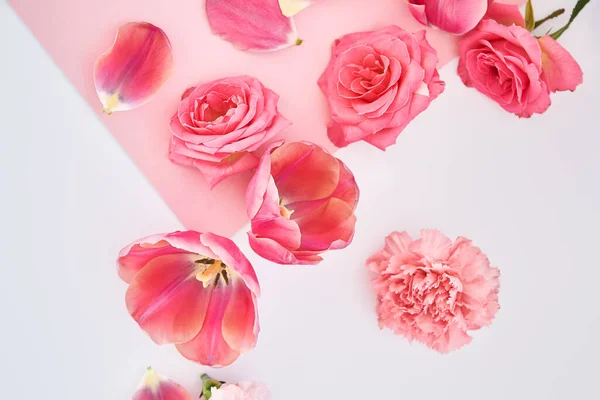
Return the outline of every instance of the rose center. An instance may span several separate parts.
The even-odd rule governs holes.
[[[226,285],[230,283],[231,272],[230,268],[220,260],[217,260],[209,258],[203,258],[195,261],[197,266],[195,271],[196,273],[196,279],[201,282],[205,288],[212,284],[217,285],[221,280]]]

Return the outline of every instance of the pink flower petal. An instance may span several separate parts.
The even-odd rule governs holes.
[[[131,400],[191,400],[192,396],[183,387],[176,383],[159,375],[158,373],[151,368],[149,368],[143,378],[139,388],[133,396]]]
[[[233,278],[231,283],[232,289],[232,295],[224,315],[222,326],[222,332],[224,340],[228,343],[230,347],[241,353],[245,352],[255,347],[259,331],[256,297],[240,278]]]
[[[293,19],[283,15],[277,0],[206,0],[206,9],[209,22],[213,33],[232,43],[237,49],[252,51],[273,51],[300,44]]]
[[[150,101],[156,94],[172,73],[173,61],[170,42],[166,35],[160,28],[148,23],[128,23],[119,28],[115,41],[112,47],[98,58],[94,68],[94,82],[99,97],[104,107],[104,111],[109,113],[133,109]]]
[[[279,0],[279,5],[284,16],[291,17],[313,4],[320,0]]]
[[[195,264],[198,255],[184,254],[162,256],[154,259],[143,268],[134,278],[126,294],[126,304],[131,315],[145,332],[158,344],[175,343],[183,343],[189,341],[197,335],[203,325],[212,291],[212,287],[204,288],[203,283],[196,279]]]
[[[230,155],[217,163],[208,161],[198,160],[193,161],[193,166],[200,170],[209,183],[210,188],[212,189],[221,182],[228,177],[236,174],[252,170],[258,165],[258,157],[249,152],[238,152]],[[177,162],[177,159],[172,159],[172,161]]]
[[[509,26],[514,24],[521,27],[525,28],[525,21],[523,15],[520,10],[519,5],[511,4],[503,4],[496,1],[489,4],[488,9],[483,19],[492,19],[503,25]]]
[[[230,284],[226,286],[218,286],[214,288],[206,314],[206,319],[199,334],[188,342],[176,345],[177,350],[185,357],[200,364],[215,367],[221,367],[229,365],[235,361],[239,356],[240,352],[233,349],[225,340],[222,333],[222,326],[223,318],[232,294],[232,288]]]
[[[423,4],[423,0],[419,1],[420,0],[408,0],[407,3],[409,10],[414,18],[423,25],[428,25],[427,16],[425,10],[425,5]]]
[[[481,20],[487,10],[488,0],[408,0],[414,4],[424,3],[428,23],[438,28],[447,32],[459,35],[467,32],[474,28]]]
[[[569,90],[574,91],[578,85],[583,84],[583,71],[577,62],[567,50],[551,37],[546,35],[538,39],[542,52],[542,67],[543,73],[542,77],[546,82],[549,88],[552,92]]]

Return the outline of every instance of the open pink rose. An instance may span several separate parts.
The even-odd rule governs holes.
[[[274,136],[290,125],[290,122],[279,113],[277,107],[279,96],[263,86],[261,82],[255,78],[247,76],[222,79],[190,88],[184,93],[178,110],[171,120],[170,127],[172,134],[169,155],[171,161],[179,164],[193,166],[201,171],[213,187],[228,176],[253,169],[258,163],[258,158],[252,153]]]
[[[431,102],[444,90],[444,83],[440,79],[436,67],[438,60],[436,51],[430,46],[425,37],[425,31],[411,34],[396,26],[391,26],[375,31],[349,34],[334,42],[331,61],[319,80],[320,87],[327,98],[330,107],[332,120],[328,130],[329,137],[336,146],[343,147],[351,143],[364,140],[383,150],[395,143],[397,138],[410,121],[427,108]]]
[[[498,309],[499,270],[491,266],[486,256],[467,239],[459,237],[454,243],[437,230],[422,230],[420,239],[414,240],[405,232],[394,232],[385,239],[385,248],[367,260],[367,267],[376,274],[373,283],[378,299],[377,310],[380,328],[386,327],[411,341],[416,340],[439,352],[446,353],[458,349],[472,340],[467,331],[479,329],[491,323]]]
[[[161,344],[175,344],[179,352],[186,358],[208,366],[226,366],[235,361],[241,354],[255,347],[259,330],[257,303],[260,287],[252,265],[231,240],[211,233],[188,231],[156,235],[141,239],[124,248],[121,252],[118,261],[119,276],[130,285],[126,295],[126,302],[129,313],[154,342]]]
[[[340,249],[349,245],[353,238],[356,219],[354,214],[359,198],[359,190],[352,173],[342,162],[317,145],[305,142],[296,142],[282,145],[278,144],[272,145],[262,157],[258,168],[248,187],[246,201],[248,215],[251,220],[251,230],[248,234],[251,247],[259,255],[271,261],[281,264],[318,264],[322,259],[320,254],[331,249]]]
[[[271,394],[268,388],[264,384],[256,382],[241,382],[236,384],[232,384],[228,383],[224,384],[218,388],[212,388],[212,393],[211,400],[271,400]]]
[[[573,58],[559,43],[548,35],[537,39],[527,30],[522,16],[516,6],[495,3],[490,5],[487,15],[479,25],[460,40],[458,73],[466,86],[473,87],[496,102],[506,110],[526,119],[536,113],[544,113],[551,106],[550,92],[569,90],[574,91],[577,86],[583,82],[583,73],[577,62]]]

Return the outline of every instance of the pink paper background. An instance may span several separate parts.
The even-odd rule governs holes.
[[[334,150],[326,135],[326,124],[329,119],[326,103],[316,83],[329,60],[331,44],[335,38],[350,32],[376,29],[393,23],[412,32],[423,28],[410,17],[403,0],[326,0],[304,11],[296,17],[298,31],[304,43],[300,46],[273,53],[246,53],[235,50],[230,44],[211,34],[205,15],[204,0],[8,0],[56,62],[158,191],[186,228],[231,235],[247,221],[244,203],[245,185],[251,175],[243,174],[229,179],[210,192],[203,177],[197,170],[171,164],[166,156],[170,137],[168,122],[176,109],[181,93],[190,86],[218,78],[246,74],[259,78],[265,85],[281,95],[280,111],[295,124],[285,132],[285,138],[309,140]],[[148,21],[162,28],[172,41],[176,72],[152,102],[133,111],[104,115],[95,91],[92,76],[93,65],[97,57],[112,45],[117,28],[128,21]],[[427,36],[440,55],[440,67],[456,55],[456,39],[440,32],[430,31]]]

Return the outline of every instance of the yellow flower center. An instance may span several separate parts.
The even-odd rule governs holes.
[[[228,285],[231,274],[230,268],[220,260],[216,260],[208,258],[205,258],[194,261],[197,265],[196,274],[196,279],[201,282],[202,282],[204,289],[212,284],[217,285],[221,277],[227,286]]]

